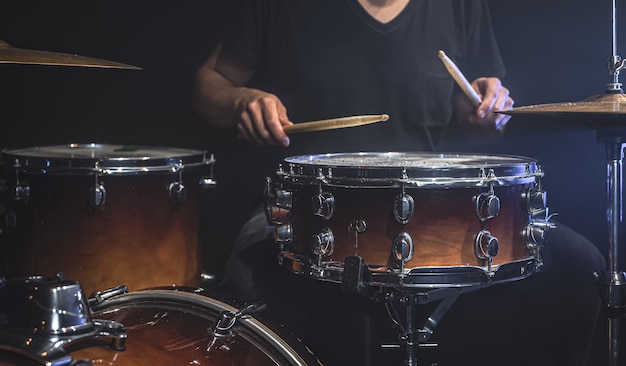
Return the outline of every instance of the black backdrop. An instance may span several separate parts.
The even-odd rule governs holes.
[[[219,34],[221,2],[212,0],[185,0],[181,1],[151,1],[101,2],[67,1],[53,2],[5,1],[0,8],[0,38],[16,47],[70,53],[116,61],[142,67],[143,71],[73,68],[0,64],[0,147],[19,147],[76,142],[90,142],[176,146],[211,151],[222,151],[219,135],[201,123],[191,109],[190,98],[194,72],[206,56]],[[611,53],[611,2],[607,0],[529,0],[516,2],[491,0],[494,25],[508,71],[504,82],[512,90],[517,106],[579,100],[603,92],[609,77],[606,62]],[[573,227],[596,243],[604,254],[608,252],[606,214],[606,175],[604,146],[596,141],[596,133],[574,121],[513,117],[501,141],[484,145],[468,145],[463,148],[469,151],[523,155],[538,159],[547,174],[544,181],[551,210],[559,213],[558,220]],[[207,270],[220,274],[228,247],[207,244]],[[626,47],[626,24],[618,25],[618,50]],[[623,19],[626,4],[619,9],[618,19]]]

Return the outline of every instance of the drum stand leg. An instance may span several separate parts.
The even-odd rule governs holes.
[[[369,284],[368,272],[361,257],[352,256],[347,258],[344,264],[344,271],[342,281],[342,288],[344,292],[360,294],[374,301],[384,302],[391,320],[398,326],[400,345],[403,355],[403,366],[418,366],[417,354],[420,347],[438,346],[429,341],[438,323],[461,294],[481,289],[491,285],[488,284],[453,288],[449,287],[429,289],[422,291],[416,288],[404,287],[388,287]],[[417,328],[416,324],[418,320],[417,313],[417,306],[430,303],[440,301],[440,302],[421,328]]]
[[[598,141],[606,143],[607,161],[607,186],[608,200],[607,215],[609,234],[609,258],[608,269],[600,274],[596,274],[605,312],[608,318],[609,332],[609,343],[609,366],[617,366],[622,364],[620,353],[623,323],[626,315],[626,273],[622,270],[622,266],[619,249],[622,239],[622,173],[623,151],[626,140],[626,129],[617,130],[598,130]]]
[[[418,366],[417,354],[419,347],[437,346],[438,344],[428,343],[438,323],[459,296],[461,292],[456,289],[437,289],[426,292],[416,292],[387,289],[385,305],[391,318],[399,328],[400,335],[399,336],[401,348],[403,356],[403,365],[408,366]],[[429,317],[421,328],[416,328],[417,316],[417,306],[439,300],[441,301],[437,307]]]

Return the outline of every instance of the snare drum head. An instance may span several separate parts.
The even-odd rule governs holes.
[[[412,186],[425,188],[460,187],[473,187],[493,180],[498,185],[505,185],[526,183],[532,180],[540,172],[535,160],[525,157],[501,155],[485,155],[454,153],[388,152],[360,152],[358,153],[339,153],[297,156],[285,158],[286,165],[279,167],[278,175],[289,181],[305,183],[312,181],[322,181],[328,185],[341,186],[396,186],[402,184],[408,187]]]
[[[2,150],[2,158],[9,165],[19,164],[22,169],[50,173],[88,172],[95,171],[107,174],[131,173],[170,170],[174,167],[191,166],[208,163],[204,152],[195,150],[169,147],[156,147],[125,145],[91,144],[67,144]]]

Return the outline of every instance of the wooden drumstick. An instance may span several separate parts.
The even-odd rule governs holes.
[[[450,58],[449,59],[443,50],[439,50],[438,55],[444,64],[444,65],[453,78],[466,95],[475,106],[481,105],[482,100],[478,95],[469,82],[458,68]]]
[[[304,122],[291,125],[283,126],[283,130],[287,133],[291,134],[295,133],[343,128],[359,126],[388,120],[389,116],[386,114],[382,114],[378,115],[368,115],[345,117],[332,119]]]

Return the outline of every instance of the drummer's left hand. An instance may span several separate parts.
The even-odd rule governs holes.
[[[503,86],[499,78],[491,77],[482,77],[474,80],[471,84],[482,100],[482,103],[475,108],[468,116],[467,121],[485,128],[502,132],[512,116],[500,113],[493,112],[512,108],[514,104],[514,100],[510,96],[509,89]]]

